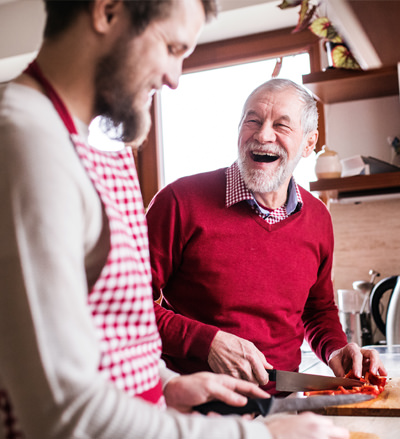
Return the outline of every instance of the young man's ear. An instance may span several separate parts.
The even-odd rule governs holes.
[[[305,158],[309,156],[313,151],[317,142],[319,134],[317,130],[314,130],[307,134],[305,141],[305,145],[303,150],[302,157]]]
[[[92,12],[93,26],[96,32],[103,34],[107,32],[110,28],[115,18],[124,6],[122,0],[94,0],[92,8]]]

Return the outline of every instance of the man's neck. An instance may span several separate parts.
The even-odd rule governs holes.
[[[88,125],[94,116],[93,113],[94,91],[93,80],[94,75],[93,66],[89,63],[81,56],[75,57],[65,51],[63,57],[63,48],[55,44],[48,47],[44,45],[37,58],[37,61],[43,73],[52,85],[63,101],[71,114],[81,120]]]
[[[276,191],[262,193],[260,192],[253,192],[254,197],[257,202],[262,206],[270,210],[276,209],[284,205],[287,200],[288,187],[290,179],[279,187],[280,188]]]

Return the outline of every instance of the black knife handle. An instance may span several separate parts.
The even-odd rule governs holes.
[[[276,380],[276,370],[274,369],[266,369],[267,372],[269,376],[269,381],[271,381],[275,382]]]
[[[272,396],[271,398],[257,398],[253,399],[249,398],[247,403],[243,406],[233,406],[225,403],[221,401],[212,401],[199,405],[193,407],[193,410],[205,414],[212,412],[218,413],[223,415],[236,414],[240,415],[247,414],[251,414],[260,415],[266,416],[268,413],[273,400]]]

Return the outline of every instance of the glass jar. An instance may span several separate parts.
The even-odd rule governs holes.
[[[315,172],[318,179],[333,178],[337,178],[341,177],[341,172],[342,168],[338,153],[330,149],[324,144],[321,151],[317,153],[316,159]]]

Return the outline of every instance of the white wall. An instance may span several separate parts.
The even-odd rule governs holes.
[[[8,80],[18,74],[33,57],[40,44],[45,17],[43,0],[0,0],[0,82]],[[298,8],[282,10],[277,7],[282,0],[220,0],[221,11],[218,18],[205,26],[198,43],[208,42],[282,28],[295,26],[298,19]]]
[[[41,41],[43,25],[45,16],[44,11],[44,4],[43,0],[20,0],[18,1],[12,1],[1,5],[0,20],[0,58],[24,54],[38,49]]]
[[[45,17],[44,6],[43,0],[12,0],[4,2],[4,0],[0,3],[0,82],[8,80],[20,72],[29,62],[33,58],[41,43]]]
[[[325,110],[326,132],[326,142],[329,148],[335,150],[339,155],[341,159],[350,157],[354,155],[359,155],[372,156],[390,162],[394,155],[394,151],[387,141],[388,136],[400,138],[400,101],[398,96],[386,97],[326,105]]]

